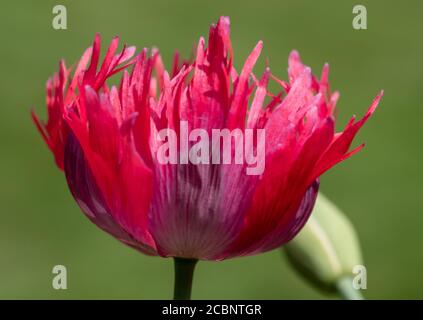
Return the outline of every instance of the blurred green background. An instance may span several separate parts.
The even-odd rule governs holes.
[[[318,75],[324,62],[331,63],[331,86],[341,92],[338,124],[340,129],[352,114],[362,115],[379,89],[385,89],[385,95],[375,115],[366,125],[356,140],[356,144],[365,141],[367,145],[362,152],[333,169],[322,178],[321,189],[345,211],[356,226],[361,241],[368,274],[368,288],[364,294],[368,298],[423,298],[423,256],[421,248],[423,233],[421,166],[423,159],[421,146],[423,106],[423,63],[423,2],[419,1],[283,1],[181,1],[91,1],[4,1],[0,4],[1,66],[0,91],[0,298],[54,298],[117,298],[144,299],[171,298],[173,282],[173,260],[144,256],[114,240],[88,221],[73,201],[62,173],[54,166],[53,159],[30,120],[29,108],[34,106],[42,117],[45,113],[45,81],[57,68],[59,59],[64,57],[69,65],[77,60],[98,31],[106,43],[117,33],[124,42],[142,47],[159,46],[168,66],[175,48],[187,56],[200,35],[207,35],[209,25],[221,15],[230,15],[236,65],[238,69],[256,42],[261,38],[265,45],[261,61],[254,71],[259,74],[268,56],[273,73],[286,80],[287,56],[291,49],[298,48],[304,60]],[[279,250],[265,254],[215,263],[199,263],[192,292],[194,298],[257,299],[328,298],[311,288],[290,269]],[[68,30],[55,30],[51,27],[52,7],[57,4],[66,5],[68,13]],[[68,271],[68,290],[54,290],[51,285],[52,269],[55,264],[64,264]],[[352,29],[352,7],[363,3],[368,9],[368,29],[360,31]]]

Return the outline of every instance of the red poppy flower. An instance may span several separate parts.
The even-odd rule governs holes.
[[[223,17],[210,28],[208,47],[202,37],[199,41],[194,61],[180,64],[176,55],[171,74],[166,71],[158,52],[143,50],[133,58],[135,48],[125,48],[117,54],[118,38],[113,39],[100,66],[100,36],[96,35],[93,46],[84,53],[73,73],[61,61],[59,73],[47,82],[48,123],[43,125],[33,113],[33,118],[45,141],[53,153],[58,167],[64,170],[70,190],[83,211],[92,222],[124,243],[146,254],[212,260],[218,260],[268,251],[281,245],[293,238],[304,225],[312,210],[319,186],[318,179],[328,169],[361,149],[363,145],[349,151],[354,136],[373,113],[382,95],[378,95],[362,119],[357,121],[353,117],[343,131],[335,134],[334,110],[338,96],[337,92],[331,93],[328,82],[329,67],[325,64],[320,79],[313,75],[309,67],[303,65],[297,52],[293,51],[289,57],[288,82],[279,80],[266,69],[259,80],[252,72],[262,48],[262,42],[258,43],[246,60],[240,74],[235,70],[229,32],[229,18]],[[260,175],[247,175],[245,163],[205,164],[182,163],[163,164],[158,161],[157,154],[161,144],[156,135],[163,129],[174,130],[179,138],[182,134],[180,127],[181,122],[187,123],[190,129],[202,129],[209,134],[215,129],[239,130],[242,134],[249,130],[265,129],[265,169]],[[120,86],[106,86],[106,80],[116,73],[121,74]],[[280,92],[272,95],[266,87],[272,78],[280,87]],[[258,142],[254,142],[253,151],[258,152]],[[182,153],[182,143],[177,144],[178,153]]]

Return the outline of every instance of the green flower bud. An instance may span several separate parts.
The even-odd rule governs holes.
[[[361,298],[360,292],[352,287],[353,271],[354,267],[358,265],[362,265],[362,259],[359,242],[353,226],[344,214],[331,202],[326,197],[319,193],[313,212],[307,223],[298,235],[291,241],[283,247],[288,259],[299,273],[319,288],[329,292],[339,292],[344,296],[351,299],[357,299]]]

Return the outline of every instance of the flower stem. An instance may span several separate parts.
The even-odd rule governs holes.
[[[175,300],[191,300],[191,294],[193,275],[196,264],[198,260],[194,259],[180,258],[176,257],[174,258],[175,274],[174,297]]]
[[[364,300],[364,298],[361,293],[360,290],[356,289],[352,286],[352,281],[351,277],[344,277],[340,279],[339,279],[336,284],[337,290],[338,292],[344,300]]]

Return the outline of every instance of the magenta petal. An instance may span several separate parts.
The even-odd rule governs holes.
[[[64,170],[69,188],[73,196],[81,209],[90,220],[103,230],[124,243],[144,253],[151,255],[156,255],[156,252],[150,247],[137,241],[128,233],[119,226],[110,213],[110,209],[107,206],[103,196],[98,187],[89,168],[82,149],[73,134],[70,134],[65,145],[65,153]]]
[[[253,253],[265,252],[276,248],[286,243],[295,237],[305,224],[312,212],[318,193],[320,183],[317,179],[307,190],[298,208],[292,216],[282,220],[274,231],[268,234],[261,245],[257,247]]]
[[[159,253],[164,256],[175,256],[208,260],[219,260],[224,258],[226,252],[237,236],[242,225],[245,213],[249,206],[256,182],[257,176],[245,176],[243,166],[235,165],[188,165],[168,165],[156,166],[155,179],[156,183],[150,215],[150,231],[156,243]]]

